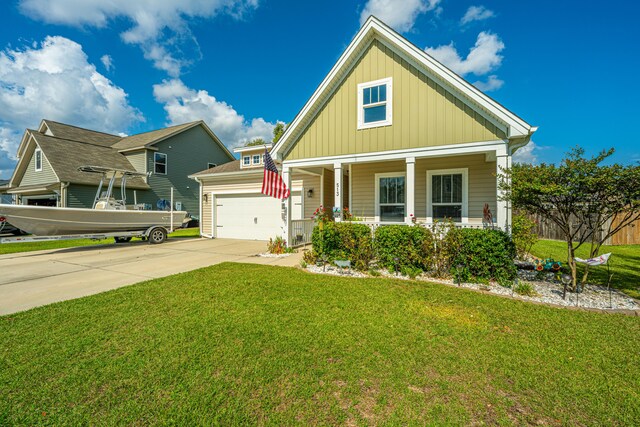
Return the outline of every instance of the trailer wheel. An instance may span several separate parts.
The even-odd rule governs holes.
[[[162,243],[166,240],[167,236],[167,235],[166,231],[162,228],[161,227],[157,227],[152,230],[149,234],[149,242],[152,244],[158,244]]]
[[[114,237],[115,243],[118,244],[123,243],[127,243],[131,241],[132,239],[132,237]]]

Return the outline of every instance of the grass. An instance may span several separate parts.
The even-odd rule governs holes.
[[[110,238],[109,239],[97,240],[85,239],[53,241],[29,242],[22,243],[0,244],[0,255],[7,254],[45,250],[68,248],[84,246],[107,244],[114,244],[114,240]],[[169,237],[199,237],[199,228],[189,228],[187,229],[179,229],[170,234]],[[134,241],[141,240],[134,237]]]
[[[619,289],[634,298],[640,299],[640,245],[622,245],[620,246],[603,246],[599,252],[602,254],[611,252],[613,254],[610,260],[613,276],[611,286]],[[567,257],[567,251],[565,242],[551,240],[539,240],[532,249],[532,254],[540,258],[552,258],[566,263]],[[590,267],[589,279],[589,283],[598,284],[606,286],[608,278],[606,266],[599,266],[595,267]],[[583,245],[577,252],[577,256],[585,259],[589,257],[589,245]],[[578,264],[579,277],[580,279],[584,269],[583,265]]]
[[[528,425],[636,425],[640,415],[640,318],[554,308],[434,284],[377,278],[361,279],[313,275],[296,269],[227,263],[0,318],[0,425],[137,425],[160,424],[187,425],[333,425],[337,424],[418,425]]]

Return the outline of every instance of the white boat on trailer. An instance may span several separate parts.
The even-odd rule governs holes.
[[[189,220],[186,211],[173,211],[173,199],[170,211],[139,210],[126,205],[126,182],[129,177],[146,175],[138,172],[90,166],[86,166],[78,169],[85,172],[102,174],[92,209],[34,206],[0,204],[0,221],[4,219],[33,236],[0,239],[4,243],[10,243],[39,240],[57,240],[77,237],[99,238],[114,237],[116,241],[127,241],[134,237],[149,238],[150,243],[161,243],[173,229],[181,227]],[[117,179],[121,179],[121,199],[117,200],[113,196],[114,185]],[[106,191],[102,191],[107,178],[108,184]]]

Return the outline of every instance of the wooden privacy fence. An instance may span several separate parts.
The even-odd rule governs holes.
[[[605,241],[605,245],[623,245],[640,244],[640,220],[636,220],[636,221],[626,226],[613,236]],[[538,224],[538,236],[543,239],[558,240],[564,240],[564,237],[558,226],[553,222],[545,219],[539,215],[533,215],[529,214],[527,216]],[[612,225],[615,227],[620,221],[616,219]],[[601,229],[595,233],[602,234]]]

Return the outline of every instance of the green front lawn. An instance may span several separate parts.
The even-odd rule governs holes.
[[[613,254],[610,260],[611,266],[611,270],[614,274],[612,280],[612,286],[621,290],[631,296],[640,299],[640,245],[624,245],[620,246],[603,246],[599,252],[602,254],[611,252]],[[532,254],[537,257],[542,258],[550,258],[567,263],[567,249],[565,242],[549,240],[541,240],[536,243],[532,249]],[[596,267],[590,267],[589,279],[589,283],[599,284],[607,286],[607,270],[606,266],[598,266]],[[589,245],[583,245],[577,252],[577,256],[585,259],[589,257]],[[583,265],[578,264],[580,273],[579,279],[584,269]]]
[[[114,244],[114,240],[110,238],[109,239],[99,240],[82,239],[76,240],[46,241],[4,244],[0,244],[0,255],[15,253],[57,249],[104,244]],[[169,237],[199,237],[199,228],[190,228],[186,229],[179,229],[170,234]],[[139,241],[136,237],[133,241]]]
[[[467,424],[637,425],[640,415],[640,318],[552,308],[441,285],[388,279],[353,279],[309,274],[296,269],[227,263],[0,318],[0,425],[78,425],[82,424],[123,425],[172,424],[176,425],[249,424],[291,425],[380,424],[392,425]]]

